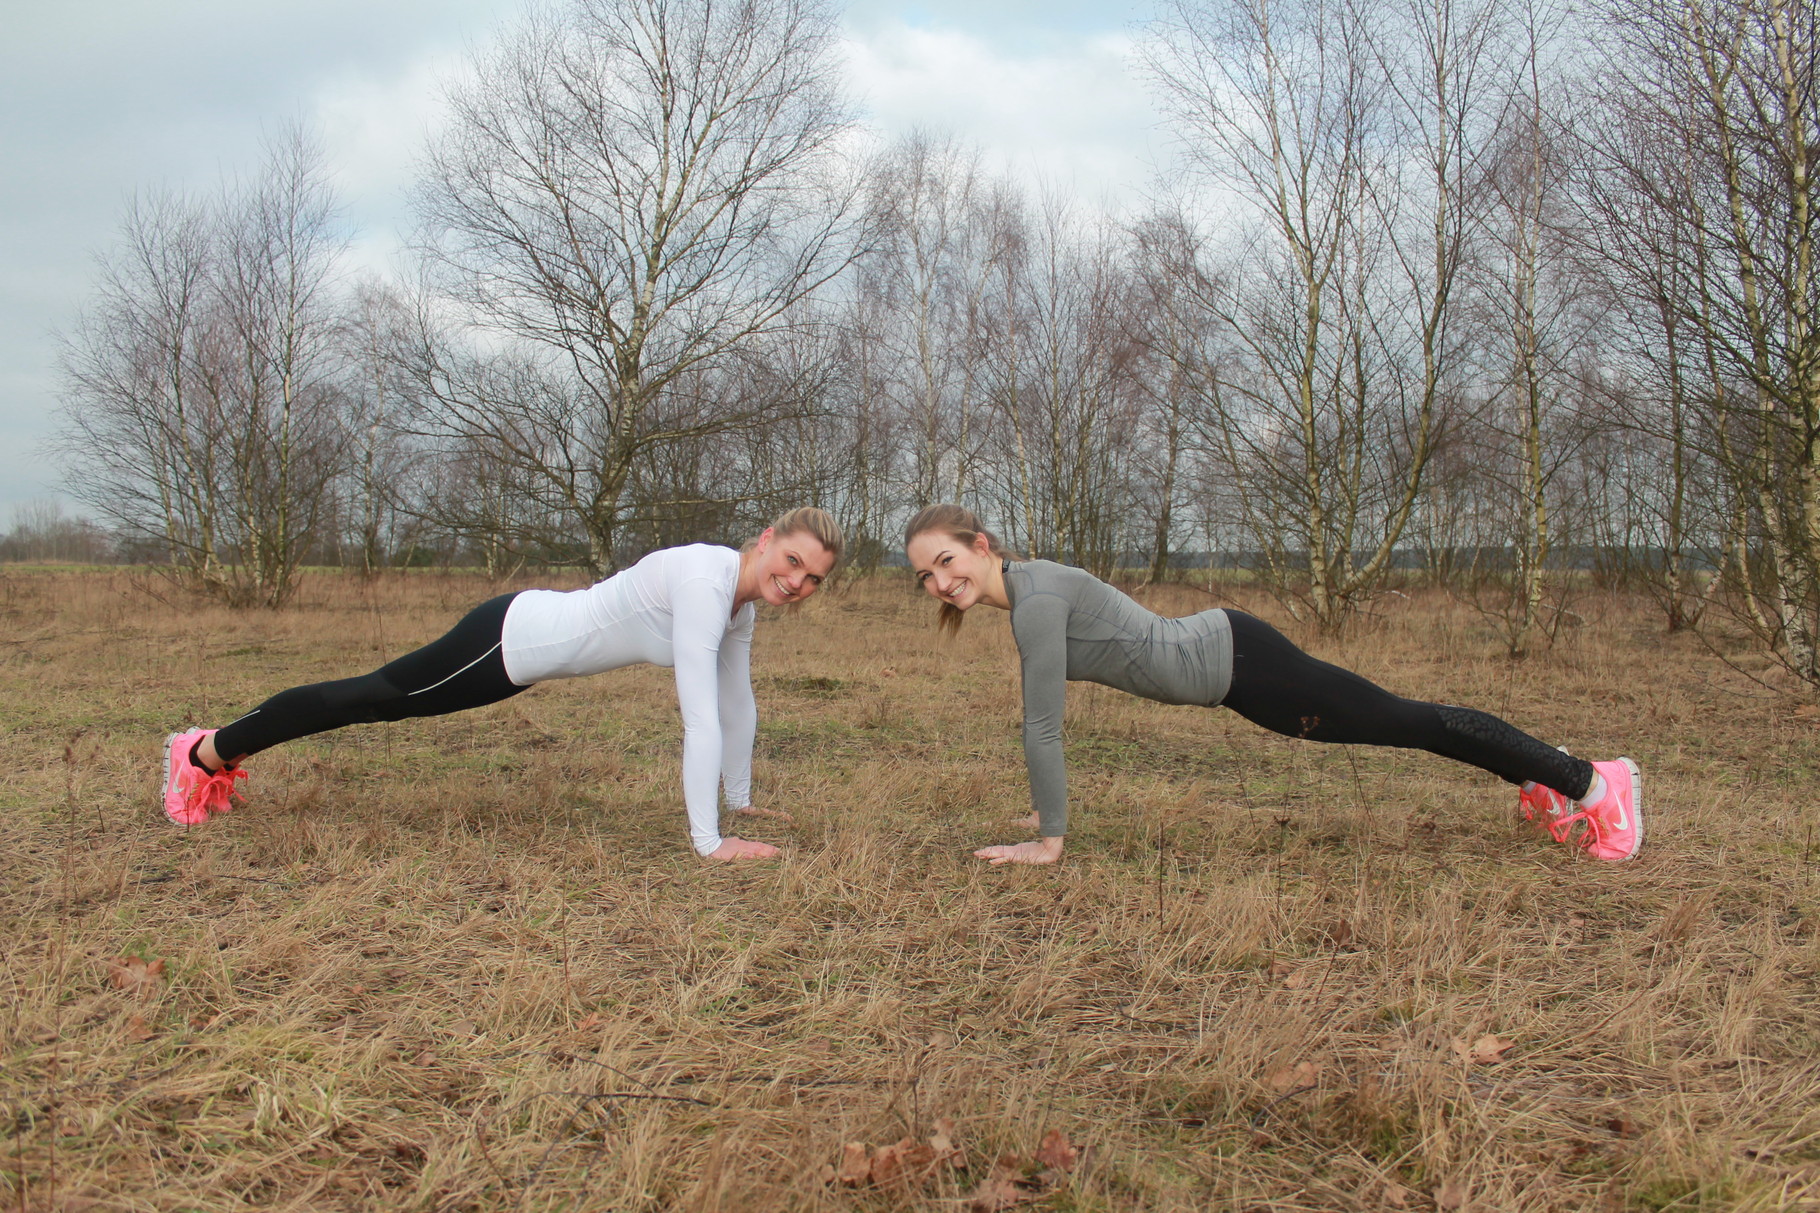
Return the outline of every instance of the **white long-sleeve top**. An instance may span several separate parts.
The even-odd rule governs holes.
[[[716,545],[696,544],[653,551],[631,567],[585,589],[567,592],[540,590],[520,592],[509,605],[503,625],[502,653],[507,675],[517,685],[593,674],[640,662],[673,667],[683,728],[683,789],[693,846],[704,857],[719,847],[717,785],[721,786],[732,809],[749,806],[751,761],[758,715],[748,673],[755,615],[752,603],[733,611],[740,557],[737,551]]]

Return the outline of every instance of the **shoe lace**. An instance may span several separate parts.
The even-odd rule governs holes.
[[[1577,812],[1562,817],[1558,822],[1550,823],[1549,828],[1557,841],[1565,843],[1569,841],[1568,835],[1573,824],[1584,820],[1586,828],[1576,843],[1581,849],[1589,849],[1606,841],[1605,829],[1607,824],[1604,818],[1596,811],[1600,805],[1583,807]]]
[[[235,767],[225,767],[219,771],[209,773],[202,782],[199,792],[199,798],[204,808],[212,814],[226,811],[231,808],[230,798],[240,798],[244,803],[244,797],[240,797],[234,782],[248,778],[246,770]]]

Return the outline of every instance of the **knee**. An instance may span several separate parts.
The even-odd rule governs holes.
[[[328,713],[352,723],[372,723],[402,719],[405,698],[399,690],[377,673],[323,684],[320,691],[323,705]]]
[[[1452,705],[1434,705],[1445,731],[1480,742],[1496,740],[1503,722],[1489,714],[1479,710]]]

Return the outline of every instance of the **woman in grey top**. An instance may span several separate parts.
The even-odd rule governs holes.
[[[906,554],[919,584],[942,602],[942,626],[957,629],[963,613],[976,603],[1009,610],[1022,667],[1025,753],[1040,840],[974,852],[993,863],[1053,863],[1063,852],[1067,806],[1062,735],[1065,683],[1070,680],[1093,681],[1164,703],[1229,707],[1256,724],[1284,735],[1318,741],[1421,749],[1476,766],[1521,787],[1519,804],[1526,816],[1600,860],[1633,858],[1642,840],[1640,771],[1628,757],[1593,763],[1569,755],[1482,711],[1397,697],[1356,674],[1308,656],[1272,626],[1241,611],[1214,609],[1184,618],[1161,618],[1083,570],[1047,561],[1022,561],[1003,549],[972,513],[957,505],[935,505],[920,511],[905,529]]]

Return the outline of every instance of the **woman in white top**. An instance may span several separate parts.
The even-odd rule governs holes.
[[[529,590],[500,596],[478,606],[439,639],[364,676],[297,687],[281,692],[221,729],[189,729],[167,737],[163,796],[166,815],[179,824],[197,824],[229,808],[244,758],[285,741],[349,725],[444,714],[497,702],[544,680],[583,676],[642,662],[673,667],[684,730],[683,783],[692,844],[701,856],[722,860],[775,856],[776,847],[719,834],[719,791],[736,813],[759,814],[750,803],[750,770],[757,715],[748,675],[756,601],[784,606],[812,595],[839,560],[843,542],[838,526],[827,512],[808,506],[787,513],[739,551],[702,543],[659,550],[605,581],[575,592]]]

